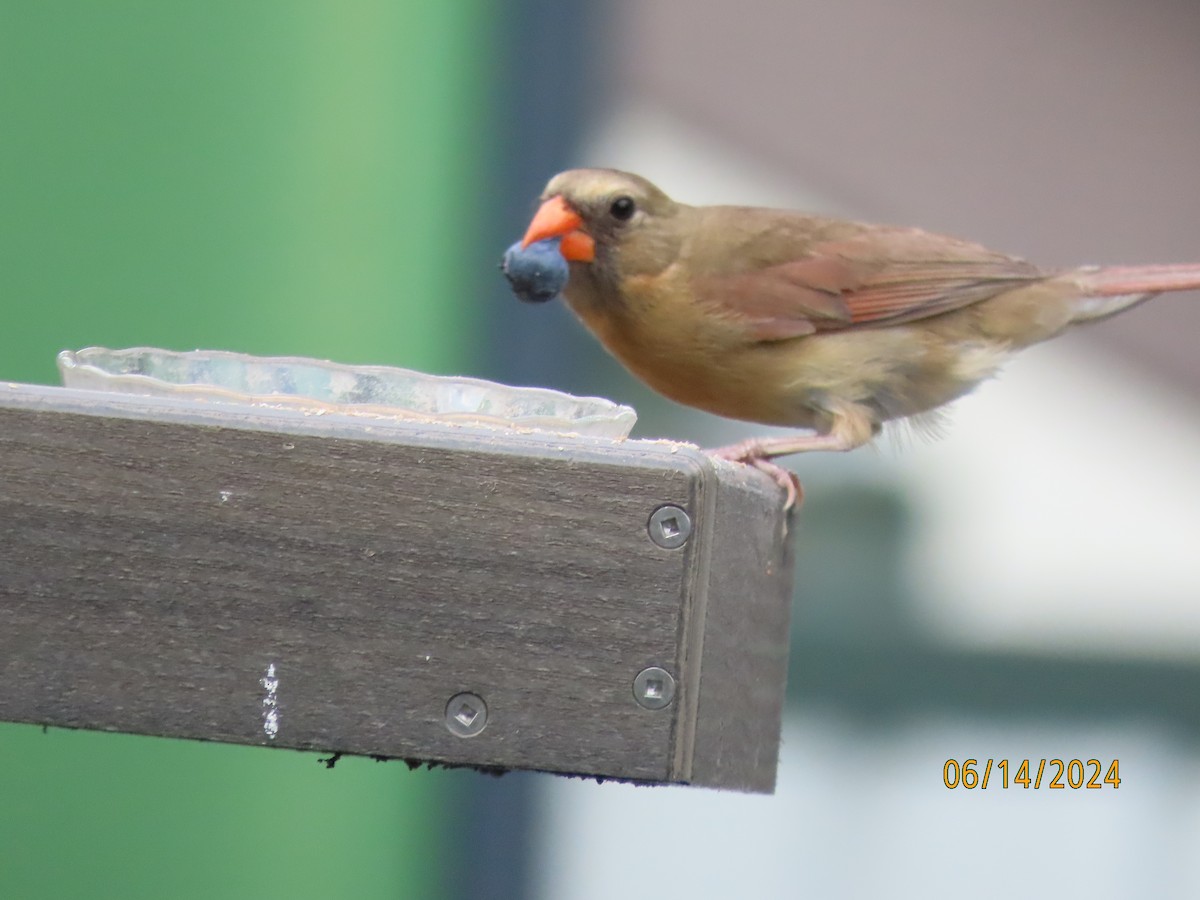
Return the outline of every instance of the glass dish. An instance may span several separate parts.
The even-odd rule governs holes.
[[[93,347],[77,351],[62,351],[56,360],[65,387],[148,395],[202,398],[210,401],[264,404],[369,416],[581,434],[614,439],[626,438],[637,418],[634,409],[600,398],[583,398],[543,388],[519,388],[467,377],[437,376],[399,368],[379,366],[355,366],[299,357],[257,357],[232,352],[202,350],[179,352],[153,348],[112,349]]]

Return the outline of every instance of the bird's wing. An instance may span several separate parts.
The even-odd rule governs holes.
[[[717,307],[732,318],[744,320],[755,340],[782,340],[816,332],[897,324],[927,318],[979,302],[1020,285],[1043,279],[1049,274],[1022,260],[995,253],[977,245],[917,230],[865,227],[856,234],[808,243],[797,252],[793,244],[790,258],[778,259],[789,252],[785,240],[771,240],[774,250],[763,253],[756,267],[730,274],[708,271],[691,280],[696,300]]]

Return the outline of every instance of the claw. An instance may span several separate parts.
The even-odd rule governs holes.
[[[797,474],[778,465],[760,455],[760,448],[757,441],[751,440],[734,445],[707,451],[715,457],[752,466],[768,475],[785,491],[786,497],[784,507],[785,513],[789,513],[803,501],[803,489]]]
[[[743,461],[772,477],[786,492],[786,498],[784,508],[785,512],[790,512],[803,501],[803,489],[797,474],[767,460],[758,458]]]

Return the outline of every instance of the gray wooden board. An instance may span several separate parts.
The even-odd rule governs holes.
[[[691,772],[692,782],[752,791],[774,791],[790,637],[791,606],[794,589],[794,543],[781,533],[779,488],[751,468],[740,466],[717,480],[715,510],[710,514],[714,535],[705,571],[708,598],[704,618],[702,659]]]
[[[754,470],[713,461],[693,448],[659,442],[612,442],[242,406],[0,384],[0,720],[509,768],[522,768],[764,791],[773,788],[785,670],[791,570],[784,554],[777,487]],[[666,551],[649,539],[646,520],[664,502],[685,507],[696,526],[684,548]],[[669,708],[648,711],[634,702],[632,679],[650,664],[674,673],[680,690]],[[485,698],[489,716],[482,734],[458,738],[444,723],[447,700],[464,690]],[[265,733],[268,667],[274,666],[278,734]]]

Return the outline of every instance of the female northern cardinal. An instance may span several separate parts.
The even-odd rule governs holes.
[[[1105,318],[1162,292],[1200,288],[1200,264],[1047,270],[968,242],[911,229],[872,225],[768,209],[724,206],[694,207],[678,203],[641,177],[605,168],[561,172],[550,181],[521,245],[558,237],[570,268],[564,295],[568,304],[611,353],[647,384],[673,400],[731,418],[813,429],[816,434],[754,439],[716,451],[719,456],[755,465],[773,474],[795,502],[794,477],[768,461],[776,457],[809,450],[850,450],[871,440],[883,422],[930,411],[964,394],[991,375],[1015,351],[1057,335],[1073,324]]]

